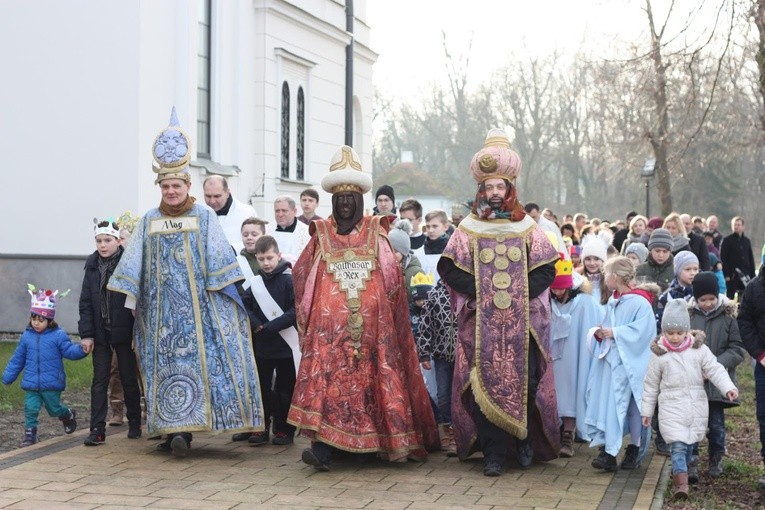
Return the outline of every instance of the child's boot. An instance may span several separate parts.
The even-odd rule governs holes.
[[[693,456],[691,461],[688,464],[688,481],[690,484],[694,484],[698,483],[699,479],[698,466],[698,456]]]
[[[142,432],[141,422],[139,418],[138,420],[129,420],[128,425],[129,427],[127,435],[128,439],[136,439],[141,438]]]
[[[63,422],[64,430],[66,434],[71,434],[75,431],[77,427],[76,416],[76,412],[74,409],[70,409],[69,414],[58,418]]]
[[[673,475],[673,496],[674,500],[683,500],[688,499],[689,488],[688,481],[688,473],[678,473]]]
[[[37,437],[37,427],[29,427],[25,429],[24,434],[24,438],[21,444],[22,447],[30,446],[38,442]]]
[[[574,439],[574,432],[569,430],[563,430],[561,438],[561,447],[559,453],[560,457],[569,458],[574,456],[574,451],[573,447]]]

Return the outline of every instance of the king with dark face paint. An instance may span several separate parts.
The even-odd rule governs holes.
[[[408,315],[407,292],[402,273],[387,236],[388,216],[363,216],[363,196],[371,187],[371,177],[362,171],[358,156],[350,147],[343,146],[336,154],[322,182],[323,189],[332,194],[332,217],[311,222],[312,236],[293,269],[297,322],[301,337],[302,356],[288,420],[312,440],[312,447],[303,451],[302,460],[320,471],[329,471],[333,449],[355,452],[373,452],[391,461],[425,458],[423,447],[437,449],[439,444],[435,421],[424,384],[418,368],[419,363]]]

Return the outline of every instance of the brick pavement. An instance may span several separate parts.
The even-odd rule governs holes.
[[[123,426],[101,447],[82,446],[86,431],[44,442],[34,446],[0,455],[0,508],[25,509],[114,509],[137,508],[222,509],[326,509],[433,510],[437,508],[506,509],[515,508],[587,510],[602,509],[660,508],[661,500],[655,498],[665,459],[661,457],[647,458],[641,470],[621,471],[615,475],[595,471],[589,464],[596,451],[578,443],[576,457],[537,464],[525,472],[512,465],[500,478],[483,477],[480,456],[463,463],[439,453],[431,455],[427,462],[391,463],[376,461],[361,462],[355,458],[333,461],[332,472],[320,473],[300,462],[300,453],[307,443],[302,439],[290,447],[265,446],[256,448],[229,441],[229,435],[196,434],[188,458],[177,458],[155,451],[156,441],[128,440]]]

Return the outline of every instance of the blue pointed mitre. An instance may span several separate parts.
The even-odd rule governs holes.
[[[152,150],[154,162],[153,171],[158,174],[156,183],[169,178],[178,178],[189,181],[190,177],[188,170],[191,152],[189,139],[186,133],[181,129],[176,110],[173,106],[168,127],[162,130],[155,139]]]

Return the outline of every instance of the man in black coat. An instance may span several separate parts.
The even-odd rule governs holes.
[[[745,276],[751,278],[755,276],[755,267],[752,249],[751,242],[744,234],[745,226],[745,222],[743,218],[736,216],[731,221],[733,233],[723,238],[720,248],[720,260],[723,266],[723,272],[727,287],[727,296],[733,300],[736,293],[744,289],[745,286],[738,271]]]
[[[761,445],[760,455],[765,463],[765,272],[761,269],[759,274],[744,290],[740,303],[737,320],[743,342],[748,352],[756,362],[754,373],[756,397],[756,414],[759,425],[759,433]],[[765,488],[765,477],[760,477],[759,482],[760,488]]]

